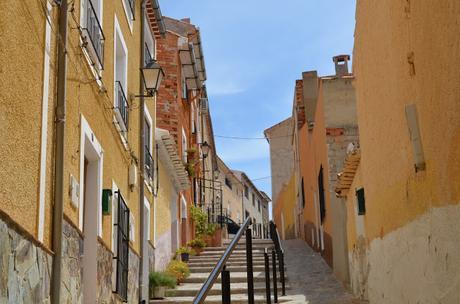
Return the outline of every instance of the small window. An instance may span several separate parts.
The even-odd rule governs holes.
[[[325,197],[324,190],[323,170],[323,168],[321,165],[320,170],[318,177],[318,189],[319,195],[320,209],[320,213],[321,223],[323,223],[326,215]]]
[[[225,183],[228,188],[232,189],[232,184],[230,179],[226,177],[225,179]]]
[[[249,199],[249,191],[248,186],[244,185],[244,194],[247,199]]]
[[[252,203],[255,208],[255,195],[253,192],[252,197]]]
[[[260,213],[261,209],[261,203],[259,199],[258,201],[258,210]]]
[[[365,207],[365,199],[364,188],[363,188],[356,190],[356,194],[358,207],[358,215],[365,215],[366,210]]]
[[[302,207],[305,208],[305,196],[304,183],[304,179],[302,176],[301,185],[301,191],[302,199],[301,197],[302,201]]]

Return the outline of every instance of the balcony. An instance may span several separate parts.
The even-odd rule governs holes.
[[[123,89],[123,87],[120,81],[116,81],[115,84],[115,114],[121,131],[123,132],[127,132],[128,130],[128,109],[129,111],[127,99]]]
[[[154,60],[154,59],[147,43],[145,43],[144,50],[144,66],[146,66],[151,62]]]
[[[86,27],[82,27],[82,33],[84,42],[88,52],[94,64],[97,68],[101,70],[103,69],[104,55],[104,45],[105,37],[97,14],[95,10],[91,0],[87,0],[84,11],[86,15],[86,21],[85,19]]]
[[[125,301],[127,301],[128,281],[128,269],[129,263],[128,259],[129,255],[129,237],[130,215],[130,211],[125,202],[120,192],[118,190],[117,195],[118,199],[117,206],[117,212],[116,227],[114,227],[117,232],[117,240],[116,255],[114,258],[116,261],[116,288],[115,292]]]
[[[151,154],[150,153],[149,149],[146,145],[144,151],[145,158],[144,163],[145,174],[147,178],[147,182],[150,184],[153,184],[154,174],[154,160]]]

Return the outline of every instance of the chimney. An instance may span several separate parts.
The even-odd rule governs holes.
[[[333,61],[335,64],[336,77],[341,77],[347,75],[349,75],[348,66],[348,61],[350,60],[350,56],[348,55],[338,55],[333,57]]]
[[[190,24],[191,23],[191,19],[189,18],[183,18],[179,20],[182,21],[182,22]]]

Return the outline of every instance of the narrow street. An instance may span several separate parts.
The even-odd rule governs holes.
[[[297,240],[288,240],[282,241],[282,245],[285,252],[285,261],[290,288],[286,291],[288,296],[295,298],[296,300],[290,303],[327,304],[364,304],[365,302],[354,299],[352,295],[347,291],[339,280],[334,275],[331,269],[320,255],[312,250],[304,241],[296,239]]]

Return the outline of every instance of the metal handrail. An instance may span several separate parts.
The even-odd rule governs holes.
[[[129,107],[127,99],[124,91],[123,86],[120,81],[115,81],[116,89],[116,108],[120,113],[121,118],[127,131],[128,129],[129,118],[128,117],[128,109]]]
[[[270,234],[271,238],[274,243],[277,253],[284,253],[284,251],[281,244],[279,234],[276,225],[273,221],[270,221]]]
[[[251,218],[247,218],[223,254],[201,288],[193,300],[193,304],[199,304],[204,303],[208,293],[217,279],[219,275],[222,271],[231,255],[238,243],[243,234],[251,223]]]

